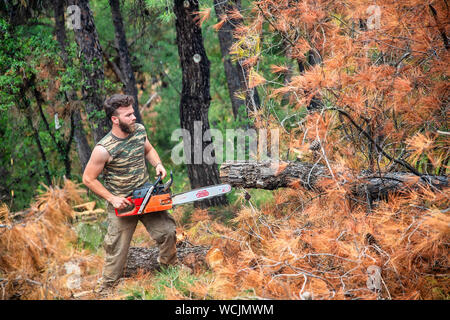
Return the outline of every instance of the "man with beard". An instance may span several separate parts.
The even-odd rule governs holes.
[[[139,216],[117,217],[114,209],[122,209],[132,204],[125,198],[131,195],[133,191],[142,187],[150,179],[145,162],[146,158],[156,169],[156,174],[165,177],[167,173],[156,151],[150,143],[143,125],[136,122],[133,107],[133,97],[128,95],[116,94],[105,100],[104,106],[107,116],[112,122],[112,130],[96,144],[83,175],[83,182],[88,188],[108,202],[107,208],[108,214],[108,229],[104,240],[105,256],[105,263],[102,276],[95,291],[101,293],[115,285],[121,276],[126,262],[129,246],[138,221],[142,222],[151,236],[156,242],[159,248],[158,262],[164,266],[177,264],[175,221],[166,211],[156,212]],[[103,172],[104,186],[97,178]]]

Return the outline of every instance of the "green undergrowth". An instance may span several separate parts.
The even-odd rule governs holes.
[[[208,207],[207,211],[210,218],[226,225],[230,225],[232,219],[236,217],[236,213],[245,206],[248,206],[248,202],[245,198],[245,191],[250,195],[250,203],[257,209],[261,209],[263,205],[270,204],[274,201],[273,191],[268,190],[250,189],[245,190],[236,188],[233,188],[231,192],[226,195],[229,205],[225,206]],[[195,209],[193,203],[183,205],[183,215],[181,219],[181,225],[186,225],[192,222],[191,217]]]
[[[124,288],[119,291],[119,294],[125,295],[124,300],[163,300],[173,298],[167,294],[172,290],[172,295],[174,292],[181,297],[192,299],[204,298],[202,297],[198,297],[189,290],[196,282],[203,281],[208,281],[211,276],[211,272],[206,272],[203,274],[197,275],[191,274],[178,266],[170,266],[155,273],[153,277],[149,280],[148,286],[142,287],[134,284]]]
[[[98,251],[102,246],[104,238],[106,234],[107,228],[107,223],[104,221],[97,221],[89,223],[85,222],[81,222],[76,225],[75,229],[77,233],[77,243],[80,247],[84,249],[88,249],[94,253]]]

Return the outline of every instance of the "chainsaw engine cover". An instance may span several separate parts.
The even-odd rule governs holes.
[[[142,188],[135,190],[132,194],[132,198],[135,199],[144,198],[148,190],[151,186],[151,184],[150,183],[146,183]],[[164,190],[165,186],[163,184],[159,184],[157,185],[156,185],[152,193],[152,196],[161,194],[170,193],[170,187],[168,190]]]
[[[171,192],[170,187],[168,188],[163,184],[157,184],[152,192],[150,199],[143,211],[142,214],[147,213],[167,210],[172,208]],[[147,192],[152,185],[150,183],[146,183],[144,186],[136,190],[132,194],[132,196],[127,198],[132,204],[122,209],[116,209],[116,215],[121,217],[122,216],[126,216],[137,215],[144,198]]]

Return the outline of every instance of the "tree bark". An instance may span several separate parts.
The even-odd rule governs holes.
[[[73,112],[74,134],[74,138],[77,145],[77,151],[80,162],[82,172],[83,172],[89,160],[91,152],[91,149],[88,143],[83,127],[81,116],[81,112],[79,108],[75,108]],[[54,6],[55,30],[56,38],[61,48],[61,56],[65,65],[69,67],[72,63],[69,59],[66,48],[67,42],[66,44],[67,38],[65,29],[64,10],[64,0],[56,0]],[[78,100],[76,92],[72,90],[69,90],[66,95],[67,100],[71,103]]]
[[[6,182],[7,179],[4,179],[4,183],[0,184],[0,202],[9,203],[9,202],[11,198],[11,191],[9,186]],[[0,166],[0,176],[3,177],[10,177],[10,171],[11,166],[10,166],[4,165],[6,166]],[[0,147],[0,159],[8,159],[10,161],[11,157],[11,153],[5,151],[4,146]],[[4,139],[3,134],[4,136],[6,129],[5,131],[0,123],[0,140],[4,142]]]
[[[254,105],[254,108],[260,108],[260,102],[258,93],[255,89],[251,89],[247,87],[248,79],[248,71],[242,67],[239,61],[234,63],[232,61],[230,55],[230,50],[234,41],[233,36],[234,30],[237,25],[243,22],[242,19],[227,19],[227,20],[218,31],[218,36],[224,64],[224,68],[234,117],[236,120],[238,117],[238,113],[240,105],[245,105],[247,112],[249,107]],[[227,15],[228,12],[234,9],[241,10],[241,0],[214,0],[214,8],[219,22],[222,16]],[[235,95],[239,92],[245,92],[246,97],[245,101]]]
[[[70,130],[68,138],[66,142],[64,136],[60,139],[57,138],[54,133],[51,129],[49,124],[47,120],[42,106],[45,101],[44,100],[40,91],[36,87],[33,80],[33,91],[40,115],[45,127],[53,142],[60,155],[65,167],[65,175],[67,179],[71,179],[71,164],[70,151],[73,139],[74,132],[73,117],[73,113],[70,114]]]
[[[298,162],[289,162],[281,161],[278,163],[269,161],[257,162],[250,162],[237,161],[223,163],[220,170],[220,175],[222,182],[230,184],[235,187],[254,188],[272,190],[284,187],[292,187],[299,183],[303,187],[310,190],[321,190],[317,185],[320,180],[326,178],[332,178],[326,166],[318,164],[314,164]],[[351,186],[352,193],[356,196],[366,198],[373,200],[384,198],[390,193],[397,192],[422,185],[431,185],[435,188],[442,189],[448,187],[448,179],[444,176],[437,176],[425,175],[420,178],[411,173],[403,172],[396,172],[392,173],[384,173],[381,177],[376,173],[371,175],[363,174],[356,177],[356,183]]]
[[[203,150],[212,143],[212,137],[203,138],[206,131],[210,129],[208,117],[208,111],[210,104],[210,64],[204,48],[201,30],[194,20],[195,12],[199,11],[198,1],[194,0],[174,0],[174,10],[176,17],[176,29],[178,49],[182,71],[182,91],[180,105],[180,118],[181,128],[189,132],[189,136],[183,137],[189,179],[192,189],[215,184],[220,182],[218,169],[216,163],[208,164],[203,160]],[[228,204],[226,198],[222,196],[208,199],[195,203],[195,207],[204,207]],[[210,153],[214,156],[214,150]],[[201,128],[195,129],[196,125]]]
[[[130,56],[126,39],[125,30],[123,25],[123,21],[122,16],[120,10],[120,5],[119,0],[109,0],[115,32],[115,42],[118,52],[120,60],[120,67],[123,77],[125,81],[125,90],[126,94],[133,96],[134,100],[133,107],[137,122],[142,123],[142,118],[139,109],[137,88],[136,85],[136,81],[133,70],[131,64]]]
[[[69,4],[78,6],[80,9],[80,28],[74,27],[75,38],[81,54],[81,67],[84,79],[82,87],[83,97],[88,118],[92,128],[95,143],[97,143],[107,132],[111,127],[110,121],[107,119],[103,109],[104,93],[103,82],[104,84],[104,74],[102,49],[100,45],[91,10],[90,9],[88,0],[69,0]]]
[[[34,127],[33,122],[33,115],[32,115],[30,102],[26,96],[26,89],[23,87],[20,95],[22,96],[21,101],[22,103],[19,102],[18,105],[21,110],[24,114],[27,120],[28,125],[32,132],[37,146],[42,158],[42,162],[44,170],[44,173],[48,187],[52,185],[50,172],[48,164],[49,164],[43,146],[42,146],[38,130]]]

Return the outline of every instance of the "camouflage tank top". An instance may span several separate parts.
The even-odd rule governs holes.
[[[143,186],[149,179],[145,161],[145,149],[144,145],[146,140],[146,131],[142,124],[136,123],[135,131],[125,138],[119,138],[113,135],[111,131],[100,140],[97,144],[103,146],[109,153],[112,159],[104,165],[103,174],[104,185],[106,189],[116,196],[126,197],[131,195],[134,190]]]

